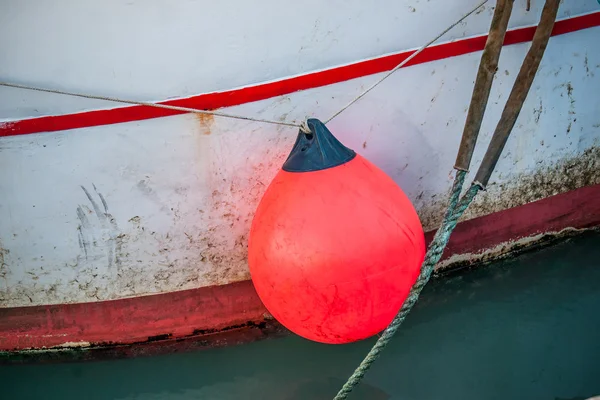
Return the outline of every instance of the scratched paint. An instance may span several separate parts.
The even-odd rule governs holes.
[[[185,115],[146,121],[0,139],[0,246],[0,307],[106,300],[194,288],[249,279],[245,253],[248,232],[256,205],[294,143],[296,130],[241,121]],[[346,144],[378,165],[401,186],[417,207],[427,231],[435,227],[452,181],[453,165],[480,55],[476,53],[404,69],[329,125],[333,132]],[[467,219],[598,181],[597,149],[600,144],[598,105],[600,54],[590,51],[600,31],[599,27],[552,38],[532,89],[487,192],[467,215]],[[307,116],[325,118],[377,78],[372,76],[235,107],[226,111],[272,119],[299,120]],[[473,163],[478,166],[528,45],[524,44],[504,48],[498,71],[494,84]],[[24,104],[38,104],[41,111],[70,112],[91,103],[52,98],[52,105],[33,95]],[[490,13],[485,10],[464,32],[484,32]],[[427,2],[402,12],[426,15]],[[3,109],[17,117],[23,110],[12,103]],[[324,20],[318,24],[319,32],[336,31]],[[530,182],[525,195],[515,196],[522,182]],[[533,18],[516,12],[516,21]],[[187,83],[195,80],[196,74],[184,76]],[[150,85],[159,98],[163,89]],[[313,65],[303,59],[303,69]],[[315,46],[309,34],[306,43]],[[138,90],[135,81],[128,88]],[[228,88],[238,83],[230,79]],[[425,30],[417,36],[424,40]],[[331,40],[317,35],[324,42]]]
[[[93,183],[92,185],[96,199],[84,186],[80,186],[90,203],[77,206],[76,212],[80,223],[78,227],[78,241],[83,254],[79,254],[83,257],[78,260],[79,265],[95,261],[99,259],[105,264],[106,268],[110,269],[114,266],[119,268],[120,264],[121,242],[122,235],[120,233],[115,218],[108,212],[108,205],[105,199]]]

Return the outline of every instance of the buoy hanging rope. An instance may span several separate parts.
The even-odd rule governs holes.
[[[303,128],[302,124],[280,121],[271,120],[231,114],[218,111],[206,110],[160,103],[147,102],[106,96],[90,94],[54,89],[45,88],[21,84],[10,82],[0,81],[0,86],[42,92],[89,99],[100,100],[112,102],[156,108],[198,114],[211,115],[219,117],[257,122],[274,125]]]
[[[456,166],[456,174],[447,209],[442,223],[429,247],[419,275],[405,302],[395,318],[385,330],[372,348],[334,398],[334,400],[345,400],[356,385],[360,383],[365,374],[389,342],[416,302],[422,290],[428,282],[436,264],[439,260],[459,219],[480,190],[484,189],[514,125],[529,90],[542,58],[555,22],[560,0],[546,0],[530,49],[524,60],[502,115],[475,180],[465,194],[459,199],[471,158],[468,149],[463,154],[469,155],[463,158],[466,162]],[[486,45],[490,58],[480,60],[480,68],[486,68],[486,63],[494,61],[495,51],[499,51],[498,44],[490,41],[496,41],[505,35],[498,35],[488,38]],[[481,122],[472,116],[472,128],[465,128],[465,134],[474,135],[472,145],[473,149]],[[502,15],[497,15],[492,19],[500,26],[502,19],[508,17],[503,13],[512,5],[501,4],[501,10],[495,10]],[[485,81],[475,85],[473,100],[485,95]],[[488,79],[485,74],[478,74],[479,79]],[[483,112],[479,110],[477,118],[483,118]],[[463,142],[472,142],[463,138]],[[506,3],[501,0],[497,3]],[[489,88],[486,95],[489,96]]]
[[[342,113],[389,77],[409,62],[428,47],[437,41],[444,35],[488,2],[490,0],[484,0],[473,8],[472,10],[465,14],[458,20],[452,24],[404,60],[370,86],[364,90],[356,97],[330,117],[324,121],[325,125]]]
[[[202,114],[206,114],[226,118],[251,121],[274,125],[300,128],[300,130],[306,133],[306,121],[300,123],[266,119],[240,115],[237,115],[216,111],[169,105],[169,104],[139,101],[111,96],[96,95],[56,89],[47,88],[5,81],[0,81],[0,86],[63,95],[67,96],[99,100],[164,109],[189,113]],[[324,121],[326,124],[339,115],[373,89],[419,54],[438,40],[449,31],[489,1],[490,0],[484,0],[467,13],[463,15],[456,21],[446,28],[435,37],[419,48],[407,58],[397,65],[376,82],[339,110],[329,118]]]

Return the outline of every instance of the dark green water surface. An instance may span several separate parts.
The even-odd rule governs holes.
[[[529,399],[534,400],[583,399],[600,394],[600,234],[587,234],[558,245],[489,266],[432,281],[425,290],[419,303],[381,358],[367,375],[363,384],[349,399],[392,399],[415,400],[458,399]],[[203,399],[227,400],[234,399],[330,399],[373,344],[373,339],[350,345],[335,346],[313,343],[294,336],[290,336],[234,347],[136,359],[75,363],[32,365],[12,365],[0,367],[0,399],[40,399],[55,400],[78,399],[167,399],[180,400]]]

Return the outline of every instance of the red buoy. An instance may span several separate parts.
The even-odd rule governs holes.
[[[341,144],[318,119],[308,119],[311,134],[300,132],[290,155],[266,191],[256,211],[249,238],[249,264],[252,280],[259,297],[272,315],[289,330],[307,339],[325,343],[347,343],[367,338],[385,329],[400,309],[418,275],[425,253],[424,235],[420,221],[410,201],[397,184],[375,165]]]

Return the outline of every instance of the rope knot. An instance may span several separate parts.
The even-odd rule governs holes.
[[[305,119],[300,125],[299,127],[300,131],[306,134],[310,134],[311,133],[311,129],[309,127],[307,123],[307,119]]]

